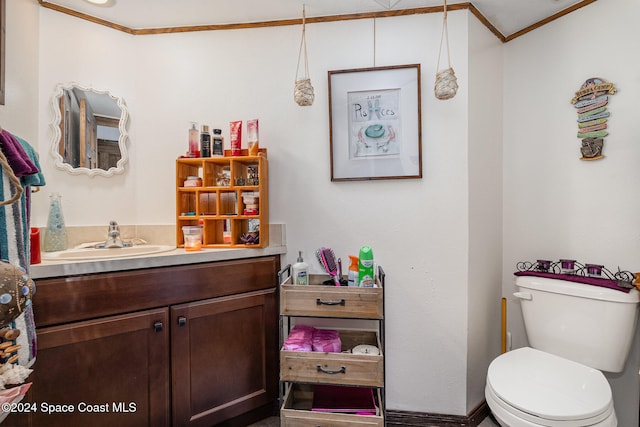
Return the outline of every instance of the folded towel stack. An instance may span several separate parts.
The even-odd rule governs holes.
[[[283,349],[291,351],[306,351],[329,352],[342,352],[342,345],[338,331],[334,330],[317,329],[311,326],[297,325],[291,330],[289,335],[284,344]]]

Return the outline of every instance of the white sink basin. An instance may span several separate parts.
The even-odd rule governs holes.
[[[131,257],[166,252],[174,250],[175,246],[165,245],[155,245],[146,244],[142,245],[135,245],[130,247],[116,248],[76,248],[55,252],[42,252],[42,260],[92,260]]]

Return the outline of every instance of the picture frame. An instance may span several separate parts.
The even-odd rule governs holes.
[[[328,71],[328,77],[331,173],[331,181],[383,180],[388,179],[422,179],[421,108],[420,64],[403,65]]]

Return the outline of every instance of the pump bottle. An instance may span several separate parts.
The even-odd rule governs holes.
[[[301,251],[299,251],[299,255],[296,263],[292,267],[293,283],[296,285],[308,285],[309,283],[308,268],[308,264],[304,262],[303,257],[302,259]]]

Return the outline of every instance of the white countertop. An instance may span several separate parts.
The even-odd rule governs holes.
[[[59,261],[43,260],[41,264],[30,265],[30,277],[36,279],[60,277],[96,273],[133,270],[148,268],[181,265],[267,256],[286,254],[286,245],[275,245],[264,248],[241,248],[205,249],[195,252],[188,252],[181,248],[166,252],[121,258],[79,261]]]

